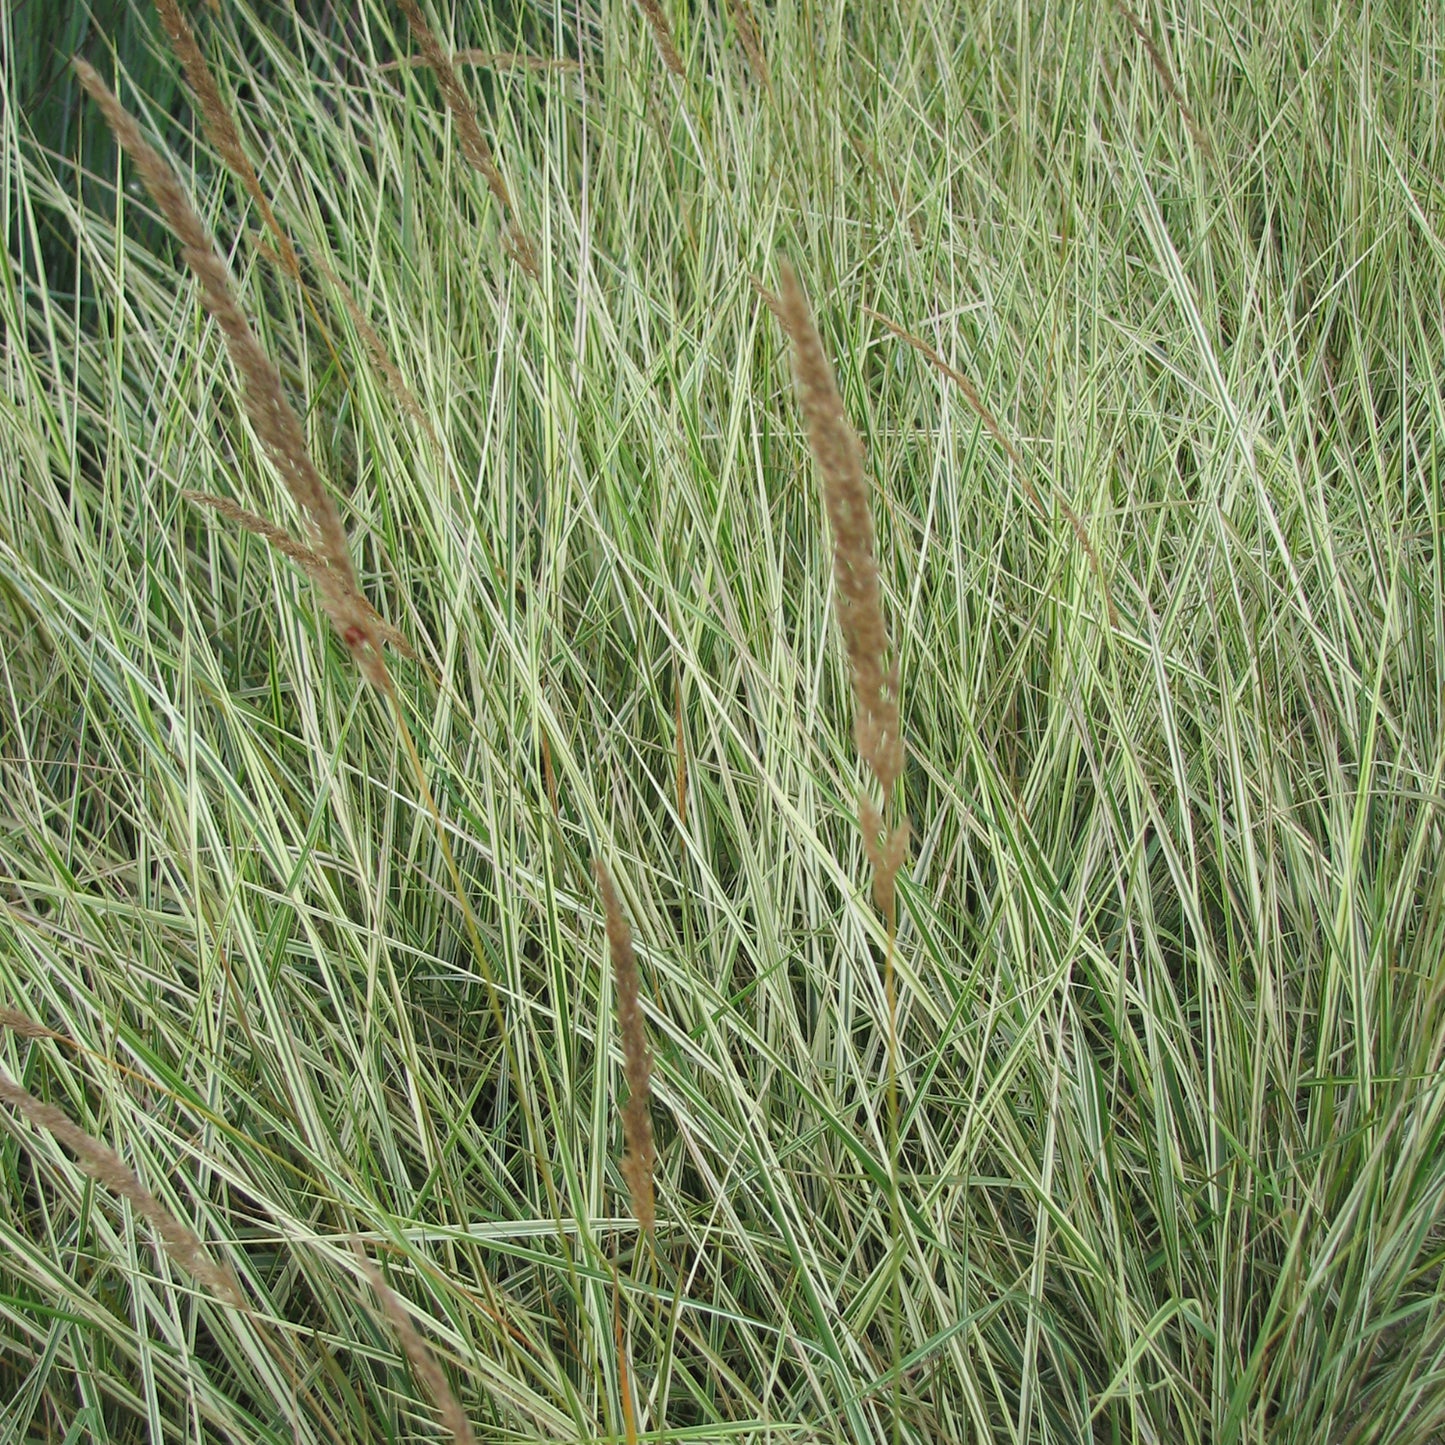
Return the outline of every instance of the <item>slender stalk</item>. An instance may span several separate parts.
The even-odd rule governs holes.
[[[779,298],[770,304],[791,339],[799,400],[820,474],[833,538],[833,568],[837,615],[852,676],[855,699],[855,737],[861,760],[872,774],[886,803],[904,767],[899,708],[899,664],[889,645],[876,557],[877,548],[860,441],[847,419],[833,373],[806,298],[791,265],[782,262]],[[874,899],[887,924],[884,981],[887,1041],[886,1098],[890,1220],[889,1276],[894,1440],[902,1436],[902,1190],[900,1172],[899,1058],[895,964],[897,920],[896,879],[906,857],[910,827],[906,817],[890,829],[881,808],[865,791],[860,793],[859,817],[865,849],[872,868]]]

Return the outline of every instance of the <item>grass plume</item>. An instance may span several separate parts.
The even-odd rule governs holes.
[[[402,1349],[414,1373],[433,1399],[444,1426],[460,1445],[473,1445],[475,1437],[471,1424],[456,1395],[445,1372],[428,1347],[396,1294],[386,1283],[379,1270],[366,1256],[358,1242],[353,1239],[352,1246],[361,1270],[379,1301],[383,1312],[395,1331]]]
[[[445,103],[456,125],[463,155],[469,164],[483,176],[504,218],[508,248],[530,278],[537,279],[539,272],[535,248],[518,221],[510,193],[490,147],[480,128],[475,109],[457,75],[452,60],[428,24],[415,0],[400,0],[401,8],[421,49],[423,59],[435,74]]]
[[[641,982],[631,932],[610,874],[600,859],[593,860],[593,871],[603,903],[610,959],[613,969],[617,1015],[629,1095],[623,1109],[625,1152],[621,1167],[627,1184],[635,1218],[649,1238],[655,1231],[655,1202],[654,1185],[655,1149],[651,1113],[651,1053],[647,1042],[641,1000]]]
[[[154,0],[155,7],[172,49],[180,60],[191,88],[197,99],[206,133],[225,163],[240,180],[260,211],[277,244],[282,265],[294,280],[301,280],[299,260],[289,237],[280,225],[262,188],[233,118],[223,99],[207,62],[177,0]]]
[[[233,294],[226,268],[204,226],[172,169],[150,145],[136,123],[90,64],[77,56],[73,63],[82,86],[97,104],[122,147],[129,154],[168,226],[181,243],[183,258],[200,284],[202,299],[222,331],[231,358],[243,380],[245,408],[267,454],[306,519],[312,545],[295,544],[290,552],[317,586],[328,615],[369,683],[390,694],[391,684],[382,655],[383,633],[376,614],[360,592],[338,508],[312,462],[299,418],[289,402],[278,371],[256,339]]]
[[[872,871],[874,900],[888,927],[883,979],[887,1030],[887,1108],[890,1240],[887,1272],[892,1353],[894,1445],[901,1439],[902,1321],[900,1266],[902,1242],[902,1200],[899,1167],[899,1062],[895,960],[897,925],[896,879],[906,859],[910,829],[907,817],[891,827],[883,813],[905,765],[899,708],[900,663],[891,650],[883,613],[876,540],[860,439],[848,419],[806,296],[791,264],[781,261],[777,315],[791,340],[797,393],[821,479],[832,536],[836,611],[852,676],[855,699],[855,738],[860,758],[873,775],[882,796],[882,808],[864,787],[859,798],[859,824]]]
[[[34,1040],[49,1039],[67,1042],[63,1036],[44,1026],[18,1011],[5,1007],[0,1007],[0,1027],[12,1032],[21,1037]]]
[[[727,9],[732,19],[738,40],[746,56],[755,78],[767,92],[771,93],[772,88],[770,68],[748,5],[747,0],[727,0]]]
[[[777,313],[792,343],[795,379],[812,449],[817,462],[832,533],[836,611],[852,678],[855,701],[854,734],[860,758],[876,780],[885,805],[905,765],[899,710],[899,664],[891,649],[883,613],[875,533],[860,441],[846,416],[833,373],[805,295],[791,264],[781,262]],[[865,792],[860,799],[860,824],[873,871],[875,901],[892,926],[896,915],[896,877],[907,855],[908,820],[886,827],[882,810]]]
[[[257,206],[276,243],[276,252],[263,245],[262,251],[299,283],[303,280],[297,251],[276,217],[240,137],[239,130],[193,33],[176,0],[153,0],[173,51],[178,56],[199,106],[205,132],[220,155]],[[388,353],[387,348],[347,286],[324,258],[316,257],[317,266],[337,290],[367,350],[393,395],[409,416],[423,428],[436,451],[440,452],[440,442],[433,426]]]
[[[652,32],[658,51],[667,69],[679,79],[685,79],[685,68],[673,36],[670,24],[658,0],[635,0]]]
[[[145,1186],[136,1172],[112,1149],[85,1132],[59,1108],[38,1099],[4,1073],[0,1071],[0,1099],[33,1124],[49,1132],[76,1157],[87,1176],[113,1194],[126,1200],[156,1231],[169,1255],[223,1302],[241,1311],[249,1308],[237,1280],[228,1269],[215,1263],[194,1231],[177,1219]],[[20,1031],[19,1023],[7,1018],[7,1025]]]
[[[284,528],[224,497],[187,489],[181,494],[194,503],[208,508],[267,542],[312,577],[324,574],[328,564],[325,559],[295,539]],[[420,660],[407,637],[378,614],[366,598],[359,592],[351,604],[363,613],[381,640],[412,661]]]

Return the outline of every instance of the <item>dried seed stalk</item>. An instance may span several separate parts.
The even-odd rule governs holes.
[[[262,253],[281,266],[298,282],[302,279],[298,254],[275,216],[240,138],[239,131],[194,35],[175,0],[153,0],[174,52],[181,61],[189,83],[198,101],[206,134],[232,172],[236,174],[260,211],[279,248],[279,254],[261,244]],[[440,445],[435,430],[391,359],[381,339],[351,293],[324,258],[317,257],[317,267],[338,290],[368,352],[401,406],[421,425],[437,450]]]
[[[380,1302],[384,1313],[396,1332],[403,1351],[415,1375],[432,1396],[445,1427],[460,1445],[474,1445],[475,1436],[470,1423],[443,1369],[434,1357],[397,1296],[385,1282],[379,1271],[365,1255],[359,1243],[353,1239],[352,1246],[362,1271]]]
[[[206,134],[227,166],[241,181],[276,239],[282,264],[293,279],[300,281],[300,266],[294,247],[276,218],[242,142],[233,118],[225,104],[208,64],[176,0],[154,0],[155,7],[172,48],[182,64],[189,84],[198,101]]]
[[[181,494],[189,501],[207,507],[266,541],[312,577],[327,565],[323,558],[299,542],[278,525],[224,497],[186,489]],[[366,613],[381,639],[410,660],[420,661],[406,636],[379,615],[364,596],[358,594],[358,604]]]
[[[898,709],[899,673],[897,657],[889,661],[890,646],[882,608],[875,535],[859,438],[847,419],[830,365],[804,294],[791,265],[780,265],[780,291],[776,311],[792,342],[798,397],[820,473],[832,532],[836,609],[852,676],[856,704],[855,737],[860,757],[876,779],[885,803],[905,764]],[[874,900],[892,923],[894,918],[896,877],[906,856],[908,821],[889,831],[878,806],[865,796],[860,801],[860,823],[874,873]]]
[[[506,221],[508,248],[529,276],[536,280],[539,275],[535,249],[518,222],[508,188],[478,122],[475,109],[460,82],[451,59],[428,24],[415,0],[400,0],[400,4],[426,63],[435,73],[444,100],[456,125],[463,156],[484,178]]]
[[[772,93],[770,69],[746,0],[727,0],[727,8],[734,23],[738,38],[755,77],[765,90]]]
[[[635,0],[651,29],[660,55],[667,69],[680,79],[685,79],[685,68],[675,43],[670,25],[658,0]]]
[[[226,1304],[243,1311],[249,1308],[235,1275],[210,1259],[200,1238],[160,1203],[118,1154],[75,1124],[61,1109],[38,1099],[0,1071],[0,1098],[33,1124],[47,1131],[76,1156],[86,1175],[112,1193],[126,1200],[155,1230],[170,1257]]]
[[[651,1054],[647,1043],[641,1001],[641,981],[630,929],[622,912],[620,901],[604,863],[594,859],[593,869],[603,902],[610,956],[613,969],[617,1011],[629,1096],[623,1110],[625,1150],[622,1168],[636,1219],[646,1234],[653,1235],[655,1224],[654,1184],[655,1148],[650,1109]]]
[[[34,1021],[27,1016],[7,1007],[0,1007],[0,1027],[27,1039],[54,1039],[64,1042],[69,1042],[64,1036]]]
[[[200,284],[203,302],[217,321],[243,384],[245,408],[266,453],[306,518],[311,545],[294,542],[288,554],[302,565],[319,589],[324,607],[368,681],[388,694],[392,687],[381,653],[383,634],[377,615],[359,590],[341,517],[310,457],[301,423],[285,394],[279,372],[259,344],[232,293],[227,270],[174,172],[149,144],[136,123],[90,64],[78,57],[73,61],[80,83],[94,99],[123,148],[127,151],[168,226],[181,242],[183,257]]]

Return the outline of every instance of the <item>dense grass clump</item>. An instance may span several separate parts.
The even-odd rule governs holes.
[[[333,1443],[398,1439],[1419,1445],[1445,1438],[1445,520],[1440,471],[1445,425],[1445,19],[1431,6],[756,5],[607,0],[557,11],[423,0],[326,9],[158,0],[152,50],[130,70],[86,27],[60,154],[17,100],[36,61],[24,6],[0,11],[0,1172],[0,1439]]]

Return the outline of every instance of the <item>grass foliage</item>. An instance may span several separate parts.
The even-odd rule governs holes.
[[[1419,1445],[1445,1430],[1445,592],[1441,471],[1445,424],[1445,21],[1435,5],[1173,0],[1132,12],[1098,3],[636,4],[339,6],[320,30],[293,8],[223,0],[185,11],[223,116],[174,100],[183,69],[146,21],[169,75],[159,104],[90,31],[85,54],[169,165],[226,263],[199,287],[129,160],[88,140],[106,121],[67,76],[74,154],[115,158],[87,174],[47,147],[15,99],[34,42],[0,44],[0,1074],[0,1440],[386,1441],[1145,1442]],[[780,311],[805,294],[864,462],[871,583],[838,563]],[[907,756],[883,806],[913,827],[891,919],[871,897],[880,841],[859,831],[863,672],[896,713]],[[293,487],[209,303],[224,286],[298,419],[324,500]],[[853,582],[883,608],[879,633],[846,613]]]

